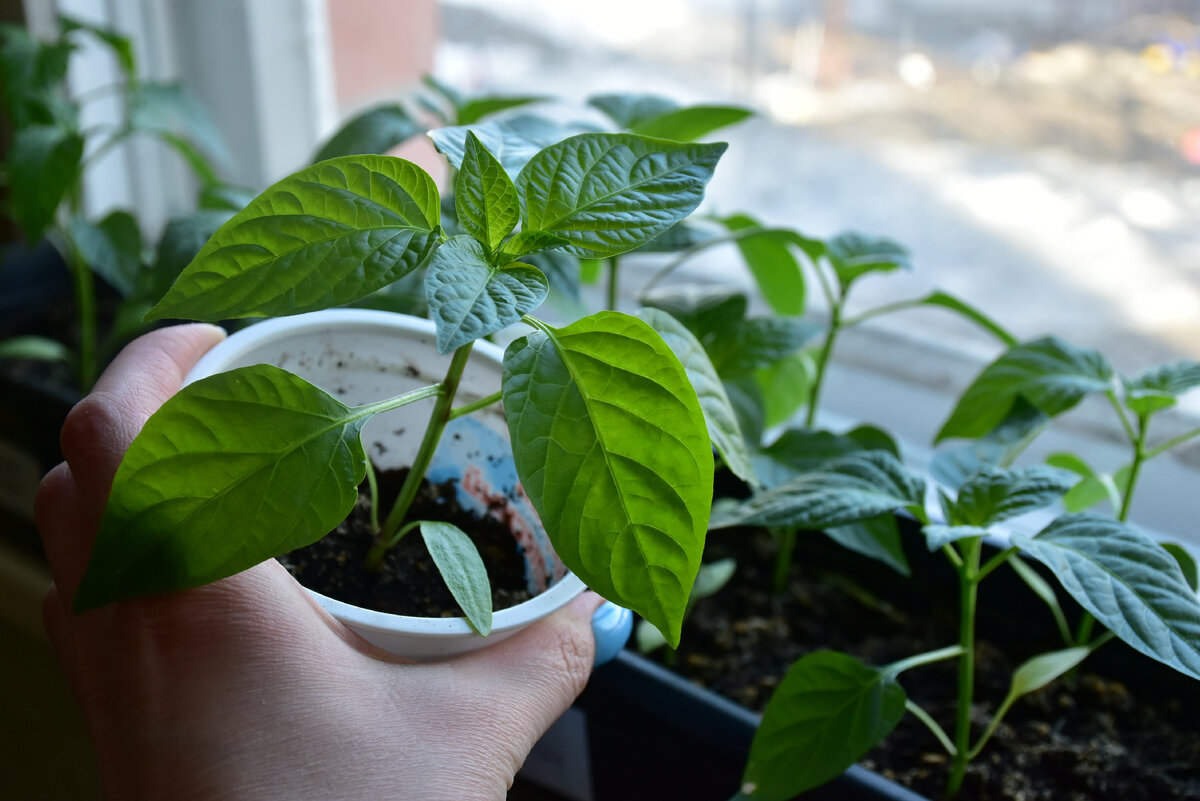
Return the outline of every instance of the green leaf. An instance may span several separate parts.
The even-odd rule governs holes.
[[[519,173],[515,183],[522,200],[524,229],[556,233],[572,242],[565,250],[579,256],[608,257],[642,246],[693,211],[699,205],[725,144],[681,144],[629,134],[596,134],[575,136],[539,151]]]
[[[1069,489],[1072,483],[1066,474],[1055,468],[1043,466],[1010,469],[991,466],[984,466],[960,487],[956,498],[949,506],[949,522],[953,525],[960,525],[986,527],[1038,508],[1052,504]]]
[[[142,245],[141,232],[134,217],[126,211],[114,211],[97,223],[92,223],[82,217],[73,217],[70,223],[70,230],[74,244],[83,260],[101,277],[125,298],[134,294],[142,267],[141,255]]]
[[[885,564],[904,576],[910,576],[911,572],[903,548],[895,515],[886,514],[855,523],[827,528],[824,532],[826,536],[844,547]]]
[[[227,577],[274,556],[316,542],[346,517],[357,499],[357,487],[365,475],[365,455],[358,436],[368,414],[349,407],[291,373],[266,365],[255,365],[212,376],[184,387],[152,416],[131,445],[118,468],[89,564],[74,603],[77,613],[121,599],[197,586]]]
[[[255,199],[256,195],[254,191],[241,187],[225,184],[208,184],[201,188],[198,202],[201,209],[209,210],[235,212],[241,211]]]
[[[712,492],[713,458],[703,414],[682,366],[661,338],[643,321],[613,312],[601,312],[564,328],[539,331],[511,343],[504,359],[503,398],[518,473],[560,557],[569,568],[601,595],[642,615],[661,630],[673,647],[678,645],[683,615],[700,562]]]
[[[811,351],[801,350],[782,357],[755,372],[754,377],[762,391],[767,426],[783,425],[802,407],[806,404],[816,377],[816,363]]]
[[[542,149],[580,132],[577,127],[567,127],[543,117],[530,115],[518,115],[513,117],[476,124],[440,128],[429,132],[429,136],[437,148],[456,169],[460,167],[465,153],[467,134],[473,132],[487,150],[496,157],[510,177],[515,179],[528,162]]]
[[[800,263],[789,246],[795,244],[795,236],[792,232],[775,229],[764,229],[756,233],[742,236],[736,243],[744,261],[756,280],[764,298],[774,313],[785,316],[802,315],[805,309],[806,289]],[[736,214],[723,219],[722,222],[732,233],[762,227],[758,221],[744,214]]]
[[[484,243],[491,250],[495,250],[521,219],[516,188],[497,160],[482,145],[473,133],[468,132],[463,160],[455,181],[455,201],[457,221],[464,232]]]
[[[423,128],[400,104],[388,103],[370,108],[350,118],[324,143],[313,158],[314,163],[342,156],[370,154],[384,154],[409,139],[423,132]]]
[[[656,95],[640,93],[596,94],[588,98],[587,104],[603,112],[619,127],[628,129],[638,124],[677,110],[679,106],[676,102],[668,98]]]
[[[638,315],[660,334],[682,364],[692,385],[696,391],[712,443],[729,469],[742,480],[753,485],[757,481],[743,434],[723,385],[702,345],[680,322],[661,310],[645,308]]]
[[[1056,593],[1050,583],[1018,556],[1012,554],[1007,561],[1020,578],[1030,589],[1034,594],[1053,610],[1057,610],[1056,615],[1061,613],[1061,607]]]
[[[17,130],[14,134],[9,156],[9,193],[13,216],[30,243],[36,241],[53,222],[57,209],[78,180],[82,161],[84,140],[77,132],[56,126],[44,125],[32,125]]]
[[[1181,361],[1152,367],[1129,379],[1124,379],[1125,405],[1137,415],[1148,415],[1176,405],[1178,397],[1193,388],[1200,385],[1200,363],[1192,361]]]
[[[1179,566],[1189,587],[1195,592],[1200,588],[1200,570],[1198,570],[1197,564],[1191,553],[1178,544],[1172,543],[1161,543],[1162,547],[1173,557]]]
[[[697,575],[687,607],[689,611],[698,601],[715,594],[727,584],[736,570],[736,561],[727,557],[708,564],[702,564]],[[645,620],[639,620],[635,630],[635,640],[640,653],[649,653],[668,644],[660,631]]]
[[[753,739],[743,779],[742,794],[764,801],[786,801],[841,774],[893,730],[905,713],[906,695],[894,676],[864,664],[847,655],[831,651],[818,651],[805,656],[792,665],[765,709],[762,722]]]
[[[643,296],[642,301],[645,305],[666,311],[686,326],[703,342],[708,341],[731,328],[745,317],[749,299],[744,294],[736,290],[721,286],[686,284],[659,288]]]
[[[988,536],[989,530],[985,527],[961,524],[957,525],[930,524],[922,527],[922,532],[925,537],[927,546],[930,551],[936,551],[948,544],[964,539]]]
[[[721,236],[719,229],[702,219],[698,220],[695,216],[686,219],[668,229],[637,249],[635,253],[677,253],[714,240]]]
[[[485,565],[476,547],[467,534],[453,524],[433,521],[420,521],[419,525],[426,547],[452,595],[477,633],[486,637],[492,629],[493,611],[490,585]]]
[[[156,302],[164,295],[186,266],[192,261],[203,246],[232,215],[227,211],[202,210],[186,216],[174,218],[167,223],[159,240],[147,285],[140,294]]]
[[[422,75],[422,83],[455,108],[457,108],[466,102],[465,96],[460,92],[446,83],[437,79],[436,77],[430,74]]]
[[[638,121],[628,128],[631,132],[647,136],[683,142],[695,141],[719,129],[739,123],[753,114],[749,109],[734,106],[720,105],[697,105],[672,110],[650,118]]]
[[[1090,654],[1092,649],[1085,647],[1073,647],[1038,655],[1021,664],[1013,673],[1009,693],[1009,698],[1016,698],[1033,692],[1043,687],[1076,667]]]
[[[63,33],[67,34],[76,31],[82,31],[88,33],[109,47],[115,56],[124,76],[128,80],[137,79],[137,66],[135,54],[132,43],[128,38],[109,28],[91,24],[67,15],[59,15],[59,23]]]
[[[923,505],[925,482],[908,473],[895,456],[883,451],[863,451],[838,458],[766,491],[713,518],[711,528],[721,528],[735,526],[784,526],[808,529],[822,529],[855,523],[900,509]]]
[[[1060,518],[1034,537],[1013,533],[1012,543],[1048,567],[1074,600],[1131,647],[1190,676],[1200,679],[1200,601],[1191,590],[1176,560],[1157,543],[1127,525],[1111,519],[1087,515],[1070,515]]]
[[[954,437],[975,438],[986,434],[1003,421],[1020,397],[1044,414],[1053,417],[1072,408],[1089,394],[1105,392],[1113,388],[1113,372],[1106,360],[1098,352],[1074,347],[1055,337],[1046,337],[1010,349],[985,368],[966,390],[936,436],[935,442]]]
[[[803,428],[786,429],[772,444],[760,450],[754,457],[756,468],[767,486],[777,485],[797,476],[817,470],[832,460],[849,454],[866,450],[884,450],[899,458],[899,452],[894,442],[883,432],[873,427],[863,426],[842,434],[836,434],[828,431]]]
[[[693,602],[712,596],[726,586],[736,571],[736,561],[731,558],[724,558],[702,565],[698,572],[692,593]]]
[[[34,335],[15,337],[0,341],[0,359],[27,359],[52,362],[56,361],[69,362],[74,358],[72,351],[66,346],[56,340]]]
[[[579,258],[556,251],[545,251],[536,253],[526,253],[520,259],[539,269],[548,279],[552,290],[559,292],[577,304],[579,303],[581,286],[581,267]],[[502,248],[501,256],[508,256],[506,248]]]
[[[1063,497],[1063,504],[1068,512],[1081,512],[1105,500],[1109,502],[1114,512],[1120,508],[1122,495],[1127,485],[1130,470],[1128,465],[1122,468],[1114,475],[1095,471],[1090,466],[1076,455],[1068,453],[1055,453],[1046,457],[1046,463],[1052,466],[1068,470],[1082,477]]]
[[[456,104],[456,122],[460,125],[472,125],[482,118],[500,112],[544,101],[547,97],[539,95],[528,95],[526,96],[486,96],[471,98]]]
[[[521,231],[504,242],[500,252],[512,258],[517,258],[553,248],[558,248],[569,243],[568,240],[550,233],[538,231]],[[574,263],[578,265],[578,258],[570,256]]]
[[[436,243],[439,220],[439,197],[432,179],[413,163],[384,156],[357,156],[327,161],[307,168],[276,183],[219,229],[148,317],[152,319],[182,318],[213,322],[233,318],[295,314],[344,304],[362,297],[412,272],[425,261]]]
[[[66,37],[50,42],[39,42],[24,29],[10,25],[2,25],[0,29],[0,83],[5,107],[14,130],[37,124],[60,124],[66,127],[76,127],[76,107],[64,97],[63,89],[71,56],[76,46]]]
[[[130,100],[129,121],[131,129],[158,135],[178,150],[201,175],[213,173],[201,157],[188,151],[191,145],[227,168],[233,163],[233,158],[219,130],[205,106],[180,83],[139,82],[132,89]]]
[[[825,243],[825,253],[844,291],[853,282],[863,275],[873,272],[890,272],[899,269],[911,269],[909,252],[897,243],[881,237],[874,237],[853,232],[842,232]]]
[[[957,488],[985,465],[1011,464],[1015,459],[1044,428],[1051,419],[1019,396],[1001,424],[980,438],[960,447],[936,453],[931,466],[931,472],[938,482],[948,487]]]
[[[764,414],[765,406],[762,390],[752,377],[742,377],[725,380],[723,383],[746,440],[752,451],[761,444],[766,426]],[[755,469],[758,474],[762,468],[756,465]],[[764,478],[760,475],[760,482]]]
[[[723,377],[742,375],[770,366],[782,359],[792,355],[820,333],[822,327],[813,321],[795,317],[756,317],[737,321],[723,331],[708,339],[705,344],[715,367]]]
[[[990,333],[1010,348],[1018,345],[1018,340],[1006,329],[997,322],[976,308],[957,298],[943,291],[934,291],[916,302],[922,305],[940,307],[953,311]]]
[[[425,280],[426,297],[430,315],[437,325],[437,346],[439,353],[448,353],[467,343],[496,332],[520,320],[523,315],[535,309],[546,297],[549,284],[538,268],[516,261],[499,267],[491,265],[483,245],[470,236],[460,234],[438,247],[429,265]]]

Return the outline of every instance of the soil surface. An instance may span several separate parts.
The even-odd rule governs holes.
[[[370,517],[370,495],[365,483],[360,489],[358,503],[345,521],[318,543],[282,556],[279,560],[304,586],[338,600],[382,612],[425,617],[459,617],[463,614],[429,555],[419,531],[414,529],[386,554],[381,570],[368,572],[363,566],[373,541]],[[455,482],[432,485],[425,480],[409,514],[410,519],[430,519],[453,523],[469,535],[483,558],[491,584],[494,611],[527,601],[531,596],[526,586],[524,562],[506,525],[491,517],[480,517],[462,507],[457,500]],[[378,478],[383,518],[398,493],[408,470],[379,472]]]
[[[907,548],[915,578],[907,581],[880,564],[846,551],[818,533],[801,533],[787,588],[777,595],[769,592],[776,541],[764,531],[735,530],[711,533],[704,561],[733,556],[738,568],[731,582],[712,598],[699,602],[685,625],[680,651],[671,659],[661,653],[658,657],[688,678],[759,712],[792,662],[807,652],[828,648],[844,651],[877,666],[957,642],[956,581],[944,558],[918,547]],[[982,801],[1082,801],[1086,799],[1200,799],[1200,685],[1113,640],[1082,665],[1080,672],[1018,701],[968,773],[960,798]],[[973,738],[977,736],[1006,692],[1014,668],[1033,654],[1062,647],[1048,609],[1006,568],[993,574],[981,585]],[[906,715],[894,732],[862,760],[862,764],[930,798],[941,798],[948,773],[948,757],[931,733],[911,715]],[[909,696],[952,733],[956,669],[953,660],[904,672],[899,681]],[[905,544],[919,546],[914,536]]]

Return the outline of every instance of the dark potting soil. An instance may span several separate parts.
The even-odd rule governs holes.
[[[846,551],[816,532],[800,534],[787,588],[777,595],[770,592],[775,540],[764,531],[733,530],[710,533],[705,562],[730,556],[738,562],[733,580],[716,595],[698,603],[685,625],[680,649],[673,660],[658,656],[688,678],[759,712],[792,662],[806,653],[825,648],[845,651],[869,664],[880,665],[957,642],[956,578],[940,555],[909,547],[915,577],[906,581],[876,562]],[[1017,701],[968,773],[959,798],[975,801],[1047,801],[1200,799],[1200,684],[1113,641],[1088,659],[1078,673]],[[981,584],[973,738],[977,737],[1006,693],[1014,667],[1037,653],[1063,647],[1048,609],[1005,568]],[[948,774],[948,757],[930,731],[908,714],[890,736],[863,759],[861,764],[930,798],[941,798]],[[956,666],[952,660],[904,672],[898,679],[909,697],[929,712],[949,733],[953,731]]]
[[[314,544],[278,558],[303,585],[322,594],[361,607],[389,613],[426,617],[459,617],[463,614],[429,555],[419,531],[414,529],[386,554],[380,571],[368,571],[363,566],[373,541],[370,519],[370,493],[364,482],[352,513],[333,532]],[[513,534],[503,523],[491,517],[480,517],[458,504],[455,481],[434,485],[424,480],[409,515],[410,519],[429,519],[453,523],[465,532],[475,544],[487,568],[495,611],[529,600],[523,559],[515,545]],[[381,471],[378,476],[382,520],[408,474],[407,468],[395,471]]]

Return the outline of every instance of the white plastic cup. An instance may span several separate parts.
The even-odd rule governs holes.
[[[234,333],[207,353],[187,376],[186,383],[229,369],[263,363],[289,370],[349,405],[364,405],[441,381],[451,358],[436,353],[436,333],[432,321],[374,310],[338,309],[267,320]],[[530,506],[525,517],[533,534],[525,532],[522,544],[544,567],[550,586],[529,600],[494,613],[492,631],[486,638],[478,635],[464,618],[429,618],[391,614],[365,609],[308,590],[327,612],[368,641],[392,654],[418,660],[437,659],[468,652],[505,639],[565,605],[585,589],[583,582],[561,565]],[[410,465],[418,449],[434,400],[429,399],[375,416],[364,425],[362,440],[367,453],[382,471]],[[475,344],[456,397],[459,405],[491,395],[500,389],[503,351],[482,340]],[[479,422],[496,436],[481,433],[478,440],[508,440],[507,426],[497,405],[461,419]],[[444,473],[452,459],[450,438],[444,437],[433,468]],[[505,456],[511,466],[511,455],[505,446]]]

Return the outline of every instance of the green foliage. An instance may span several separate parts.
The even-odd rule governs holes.
[[[461,128],[442,140],[461,147],[452,206],[459,235],[446,237],[440,215],[447,205],[426,173],[404,160],[370,154],[339,157],[307,167],[275,184],[220,224],[149,316],[215,320],[296,313],[371,298],[416,279],[422,286],[441,352],[455,353],[440,384],[350,410],[286,372],[264,367],[233,371],[186,388],[149,422],[119,473],[104,532],[127,528],[152,545],[127,552],[107,533],[88,574],[86,607],[141,593],[201,584],[316,539],[340,521],[365,468],[357,431],[368,416],[424,398],[436,397],[427,435],[368,561],[400,538],[402,522],[445,424],[473,342],[523,320],[536,330],[512,344],[505,357],[502,395],[518,473],[560,556],[583,580],[610,598],[641,613],[675,643],[697,573],[711,501],[713,453],[701,404],[683,366],[659,335],[638,319],[615,313],[596,314],[556,329],[527,316],[546,298],[550,282],[539,268],[514,258],[534,259],[570,284],[574,274],[553,259],[555,251],[616,253],[648,243],[696,207],[723,145],[684,145],[627,134],[584,134],[534,154],[514,183],[480,134]],[[476,553],[465,548],[459,534],[435,523],[422,524],[423,537],[456,598],[480,634],[490,630],[490,597]],[[180,241],[191,240],[225,210],[178,223]],[[160,246],[160,258],[177,269],[178,253]],[[719,399],[720,382],[713,375],[706,403]],[[703,368],[704,350],[695,345],[688,361]],[[199,531],[222,531],[201,549]],[[727,432],[730,449],[744,444],[734,428]],[[312,503],[297,503],[297,492],[314,492]],[[267,511],[291,509],[274,524]],[[545,174],[549,161],[563,172]]]
[[[589,104],[605,113],[617,126],[630,132],[652,137],[684,142],[695,141],[719,129],[741,122],[751,115],[751,110],[740,107],[725,105],[698,105],[682,107],[672,100],[656,95],[630,93],[620,94],[595,95],[588,99]]]
[[[217,231],[150,314],[149,319],[183,318],[208,321],[299,313],[336,306],[358,299],[407,275],[425,262],[436,245],[440,211],[437,189],[426,172],[406,161],[380,156],[356,156],[324,161],[277,182]]]
[[[420,124],[399,103],[387,103],[370,108],[347,120],[319,149],[313,158],[314,163],[344,156],[371,154],[381,155],[422,132]]]
[[[468,132],[463,160],[460,166],[455,186],[456,218],[461,229],[494,251],[520,221],[519,199],[514,184],[504,171],[498,160],[485,149],[474,134]],[[530,245],[520,245],[519,254],[529,252]],[[546,238],[546,247],[557,244],[557,240]]]
[[[895,457],[885,451],[860,451],[825,462],[739,504],[714,509],[712,528],[736,526],[782,526],[806,529],[818,529],[855,523],[899,510],[921,508],[925,487],[923,480],[911,475]]]
[[[911,269],[910,257],[907,250],[891,240],[850,232],[837,235],[825,243],[824,256],[829,261],[844,293],[857,278],[873,272],[889,272],[901,269]]]
[[[205,584],[231,575],[277,555],[315,542],[337,525],[352,509],[366,468],[359,433],[368,413],[347,406],[292,374],[266,364],[229,371],[191,384],[172,397],[149,419],[121,462],[74,608],[77,613],[124,598]]]
[[[439,128],[430,132],[429,137],[454,168],[460,168],[465,154],[468,134],[474,134],[487,151],[498,160],[510,177],[516,178],[531,158],[543,149],[567,137],[584,132],[578,128],[565,126],[543,117],[528,115],[518,115],[473,125]]]
[[[30,242],[36,241],[54,221],[57,210],[75,188],[81,174],[84,143],[83,137],[71,129],[54,125],[32,125],[15,131],[9,155],[9,189],[12,215]]]
[[[1119,638],[1142,653],[1195,678],[1200,678],[1200,602],[1189,586],[1176,560],[1156,543],[1120,521],[1089,515],[1067,515],[1055,521],[1034,537],[1016,534],[1012,541],[1028,555],[1046,565],[1075,600]]]
[[[437,347],[439,353],[447,353],[477,339],[487,336],[519,321],[521,317],[541,304],[549,289],[546,278],[537,268],[515,261],[496,268],[490,261],[484,245],[471,236],[461,235],[452,238],[438,247],[429,265],[425,280],[426,296],[430,316],[437,324]]]
[[[1113,388],[1114,374],[1106,360],[1097,352],[1074,347],[1055,337],[1046,337],[1010,349],[985,368],[966,390],[936,436],[935,442],[954,437],[971,438],[985,435],[1003,421],[1020,397],[1043,414],[1054,417],[1072,408],[1089,394],[1107,392]]]
[[[723,218],[722,223],[732,232],[749,232],[736,240],[741,256],[752,273],[767,303],[777,315],[800,315],[805,311],[806,287],[800,264],[791,247],[795,242],[795,235],[790,231],[764,228],[758,221],[745,214],[738,214]]]
[[[491,593],[485,564],[476,547],[467,534],[456,526],[442,521],[419,521],[422,537],[431,556],[452,595],[460,606],[471,625],[480,636],[487,636],[491,632],[493,613]]]
[[[585,257],[607,257],[630,250],[650,240],[694,211],[726,145],[685,145],[624,134],[581,134],[539,151],[519,173],[515,183],[521,198],[523,227],[527,230],[546,231],[569,240],[566,252]]]
[[[1149,415],[1176,405],[1179,396],[1200,384],[1200,364],[1192,361],[1181,361],[1176,363],[1154,366],[1131,378],[1123,380],[1126,407],[1138,415]]]
[[[69,359],[78,371],[79,388],[87,391],[99,370],[102,352],[114,353],[123,342],[144,330],[138,319],[174,276],[159,281],[154,274],[158,262],[143,262],[143,235],[136,220],[127,211],[115,211],[96,221],[81,214],[82,187],[87,167],[101,154],[135,135],[150,135],[177,151],[205,185],[213,185],[217,179],[209,158],[227,161],[227,153],[204,109],[179,86],[142,81],[132,43],[118,32],[66,17],[59,19],[60,36],[41,43],[19,28],[0,26],[0,92],[14,137],[5,159],[9,213],[30,242],[46,237],[60,252],[72,275],[75,297],[77,350]],[[102,92],[71,98],[65,86],[70,60],[82,36],[96,40],[110,52],[120,70],[120,80]],[[107,343],[100,343],[93,271],[125,298],[115,311]],[[116,100],[124,115],[115,125],[82,129],[80,122],[83,106],[100,96]]]
[[[95,224],[81,217],[74,217],[70,224],[70,231],[76,247],[95,272],[123,295],[128,296],[135,291],[142,265],[142,248],[141,233],[136,220],[127,212],[116,210]]]
[[[1053,503],[1071,486],[1068,479],[1060,470],[1039,466],[1017,469],[1005,469],[988,466],[982,469],[960,487],[956,498],[946,504],[947,520],[953,525],[987,527],[1024,513]]]
[[[742,796],[765,801],[786,801],[839,775],[896,727],[905,712],[906,695],[892,673],[868,666],[842,653],[818,650],[794,662],[765,709],[763,721],[755,735],[743,778]]]
[[[696,390],[712,444],[724,462],[735,475],[750,484],[756,484],[757,480],[746,443],[734,410],[719,376],[703,347],[688,329],[668,314],[660,310],[647,308],[640,311],[638,315],[660,334],[682,364],[690,382]]]
[[[505,355],[503,400],[520,479],[565,564],[600,594],[641,614],[659,628],[673,647],[678,644],[683,613],[699,566],[712,490],[713,461],[703,415],[684,370],[661,338],[645,322],[615,313],[599,313],[561,329],[545,328],[511,343]]]

